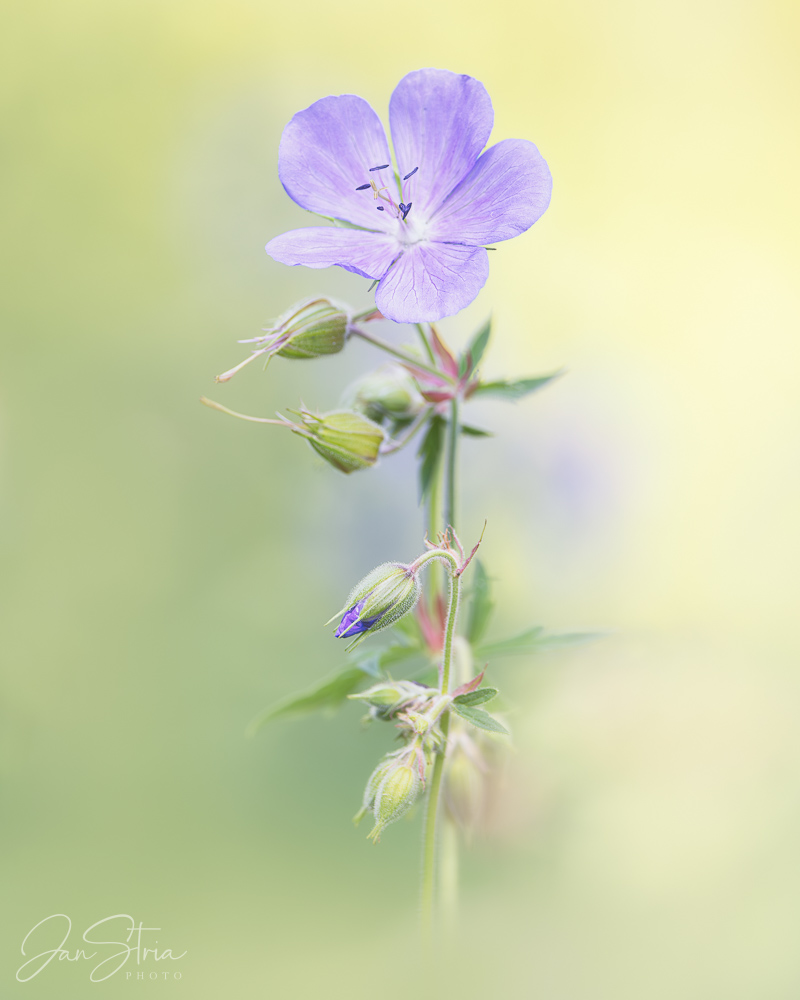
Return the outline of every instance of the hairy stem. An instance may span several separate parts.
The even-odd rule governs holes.
[[[433,925],[435,884],[436,878],[437,817],[450,718],[449,711],[444,711],[440,724],[443,741],[441,750],[435,756],[427,803],[422,878],[422,917],[424,938],[429,941]],[[440,674],[440,692],[447,695],[449,687],[455,629],[460,599],[461,581],[456,569],[450,571],[450,591]],[[431,558],[436,558],[435,552],[430,552]]]

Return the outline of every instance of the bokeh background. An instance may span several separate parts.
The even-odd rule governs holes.
[[[800,774],[797,583],[800,483],[798,381],[798,6],[785,0],[421,2],[389,6],[247,0],[31,0],[6,11],[2,41],[3,360],[0,382],[2,616],[2,995],[65,999],[138,993],[216,997],[541,996],[553,1000],[785,1000],[799,996]],[[239,345],[296,298],[322,291],[365,308],[368,283],[346,272],[281,268],[262,252],[270,236],[310,221],[282,192],[275,169],[280,131],[294,112],[327,93],[360,93],[385,116],[390,90],[405,72],[425,65],[467,72],[485,82],[497,111],[493,138],[528,137],[540,146],[556,178],[551,208],[532,230],[492,255],[492,276],[475,305],[443,327],[457,345],[492,311],[496,327],[488,374],[532,374],[567,365],[569,376],[516,407],[485,403],[472,414],[498,437],[465,448],[462,534],[471,539],[489,519],[483,555],[498,587],[497,634],[531,625],[608,631],[597,644],[490,668],[514,703],[515,748],[490,835],[474,842],[465,860],[459,945],[433,978],[421,968],[416,931],[420,820],[395,825],[376,849],[349,825],[365,780],[389,735],[358,728],[358,710],[278,726],[247,742],[244,727],[260,708],[339,666],[342,652],[321,625],[356,579],[380,560],[414,557],[423,531],[408,456],[350,478],[334,473],[294,436],[233,421],[198,405],[201,393],[263,416],[300,401],[325,409],[375,357],[361,344],[330,360],[249,369],[226,387],[210,380],[243,356]],[[15,981],[24,933],[54,912],[69,913],[77,930],[119,911],[161,928],[160,946],[187,951],[180,982],[89,984],[87,968],[64,962],[23,986]]]

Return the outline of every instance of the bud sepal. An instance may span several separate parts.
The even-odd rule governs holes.
[[[271,327],[265,328],[263,335],[238,342],[258,345],[245,361],[216,377],[216,382],[226,382],[240,370],[258,357],[265,356],[267,365],[275,354],[294,359],[310,359],[341,352],[344,347],[351,328],[352,317],[344,307],[327,298],[306,299],[294,305],[277,319]]]

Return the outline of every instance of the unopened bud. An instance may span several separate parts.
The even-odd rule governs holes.
[[[477,761],[465,752],[461,746],[456,745],[446,764],[443,788],[445,806],[450,817],[466,834],[470,835],[482,812],[484,797],[484,785],[485,777]]]
[[[352,638],[369,631],[376,631],[391,625],[412,609],[417,602],[421,589],[417,574],[412,567],[399,563],[384,563],[361,580],[351,592],[343,609],[335,615],[330,621],[342,614],[342,619],[335,633],[336,637]]]
[[[377,823],[368,836],[375,842],[379,841],[380,835],[385,827],[398,819],[408,811],[417,799],[422,786],[422,779],[415,763],[403,763],[391,768],[378,786],[372,809]]]
[[[394,709],[406,703],[429,697],[437,692],[433,689],[408,681],[392,681],[378,684],[356,694],[352,694],[347,697],[353,700],[361,700],[374,707],[381,709]]]
[[[397,763],[397,752],[384,756],[370,776],[365,787],[361,808],[354,818],[354,822],[357,826],[365,814],[373,809],[376,795],[381,783],[388,773]]]
[[[348,473],[375,465],[378,459],[379,450],[385,436],[381,428],[363,415],[350,411],[333,411],[319,416],[304,410],[298,412],[304,424],[291,428],[297,433],[306,438],[314,449],[329,463],[344,473]]]
[[[216,382],[227,381],[237,372],[257,357],[265,354],[267,362],[275,354],[294,359],[309,359],[340,352],[343,348],[349,331],[350,318],[344,309],[327,298],[306,300],[293,306],[277,319],[271,327],[265,329],[263,335],[240,342],[255,344],[252,355],[243,362],[217,377]]]
[[[371,419],[379,423],[386,419],[396,421],[410,421],[420,413],[425,404],[413,378],[406,369],[396,363],[388,363],[367,374],[352,384],[345,392],[342,398],[343,404],[364,414]]]

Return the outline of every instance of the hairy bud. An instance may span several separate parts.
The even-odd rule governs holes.
[[[378,459],[379,450],[385,436],[383,430],[375,423],[358,413],[342,410],[316,415],[306,410],[301,410],[302,426],[292,426],[292,430],[307,439],[312,447],[329,463],[346,474],[375,465]]]
[[[419,597],[421,588],[417,572],[410,566],[399,563],[384,563],[361,580],[351,592],[344,606],[330,621],[342,614],[342,619],[335,633],[336,637],[354,638],[364,633],[375,631],[390,626],[414,607]]]
[[[362,413],[379,424],[387,419],[398,423],[411,420],[420,413],[425,404],[413,378],[406,369],[393,362],[381,366],[353,383],[345,392],[342,398],[343,404]]]
[[[343,348],[349,331],[350,318],[345,309],[325,297],[297,303],[276,320],[272,326],[265,329],[263,335],[239,342],[256,344],[251,355],[243,362],[215,378],[219,382],[227,381],[242,368],[259,356],[265,356],[267,363],[275,354],[294,359],[309,359],[340,352]]]
[[[379,840],[384,827],[397,820],[408,811],[417,799],[422,787],[422,779],[415,763],[406,762],[397,764],[389,769],[377,787],[372,808],[376,823],[368,836],[375,842]]]

